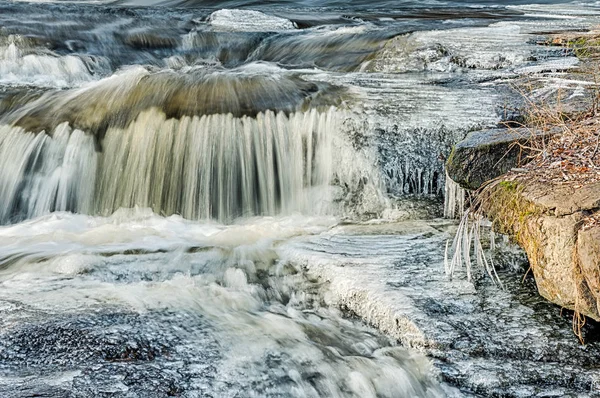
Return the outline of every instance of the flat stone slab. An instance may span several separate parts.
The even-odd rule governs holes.
[[[451,179],[465,189],[474,190],[478,189],[486,182],[506,173],[519,165],[520,161],[529,153],[522,145],[533,139],[537,140],[558,133],[558,130],[545,131],[533,130],[526,128],[501,128],[473,132],[468,134],[466,138],[458,143],[454,148],[446,164],[446,169]]]
[[[464,149],[510,143],[521,140],[531,138],[532,134],[532,130],[525,128],[516,128],[512,129],[506,128],[499,128],[497,129],[491,129],[472,132],[467,135],[467,137],[456,145],[456,149]]]
[[[539,183],[528,183],[524,188],[522,194],[523,198],[530,201],[539,207],[541,207],[557,216],[563,216],[573,214],[577,212],[592,210],[600,208],[600,182],[596,182],[580,186],[552,184],[537,182]]]

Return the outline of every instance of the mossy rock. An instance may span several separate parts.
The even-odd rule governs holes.
[[[526,143],[533,138],[539,138],[543,133],[536,133],[524,128],[516,129],[494,129],[472,132],[454,147],[446,163],[446,168],[449,176],[463,188],[471,190],[476,190],[486,182],[506,173],[519,165],[520,161],[525,156],[521,145]]]
[[[600,322],[600,225],[583,230],[584,220],[587,215],[600,211],[600,182],[592,183],[581,186],[562,184],[520,178],[516,180],[506,180],[492,184],[484,189],[480,197],[483,212],[493,221],[495,230],[510,235],[526,252],[540,294],[551,302]]]

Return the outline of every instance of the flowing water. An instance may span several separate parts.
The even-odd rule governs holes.
[[[444,251],[458,224],[441,216],[457,214],[464,200],[463,193],[444,178],[443,162],[453,144],[470,132],[516,118],[521,101],[513,82],[531,80],[532,97],[584,96],[586,84],[567,74],[579,60],[565,49],[538,45],[548,32],[588,29],[600,23],[600,6],[594,2],[464,0],[460,1],[238,1],[86,0],[49,2],[0,2],[0,397],[459,397],[600,396],[600,349],[591,327],[585,347],[572,334],[569,318],[537,296],[522,254],[506,243],[495,254],[503,289],[482,276],[472,282],[444,275]]]

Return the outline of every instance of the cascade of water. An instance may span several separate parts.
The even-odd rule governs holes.
[[[248,60],[276,62],[281,65],[312,68],[316,66],[321,69],[340,71],[354,71],[360,69],[360,65],[376,51],[380,49],[394,33],[387,31],[380,31],[368,32],[362,27],[344,27],[325,33],[320,30],[308,30],[301,35],[290,35],[282,34],[265,38],[250,56]]]
[[[62,87],[82,84],[93,80],[95,74],[106,74],[110,69],[109,63],[101,57],[93,57],[77,55],[68,55],[60,56],[44,48],[33,45],[30,40],[19,35],[10,35],[6,37],[0,37],[0,83],[19,83],[28,82],[43,86],[55,86]]]
[[[5,223],[15,219],[37,216],[52,211],[70,211],[88,213],[92,208],[97,158],[92,137],[79,130],[73,130],[65,122],[56,128],[51,138],[43,132],[38,134],[28,133],[17,127],[0,126],[0,200],[5,204],[0,210],[0,222]]]
[[[178,213],[187,218],[229,220],[234,217],[246,215],[270,215],[310,209],[318,212],[319,205],[330,201],[326,197],[331,175],[331,153],[332,135],[338,129],[335,111],[320,113],[314,111],[287,115],[270,111],[253,118],[247,117],[235,118],[231,115],[215,115],[166,120],[163,113],[152,110],[141,114],[135,122],[125,129],[109,129],[103,142],[102,171],[99,177],[97,210],[101,213],[110,213],[121,207],[143,206],[152,208],[157,213],[171,214]],[[321,186],[322,190],[306,189]]]
[[[97,138],[80,130],[72,130],[66,122],[59,125],[50,133],[29,133],[19,127],[5,126],[0,127],[0,200],[7,204],[0,212],[0,222],[5,223],[56,211],[67,211],[98,214],[111,214],[119,208],[148,207],[158,214],[179,214],[188,219],[215,219],[227,221],[244,216],[287,214],[298,212],[309,214],[335,213],[340,204],[349,204],[356,212],[370,212],[384,201],[375,164],[354,150],[341,132],[345,114],[333,108],[326,112],[314,110],[288,114],[268,111],[249,118],[221,114],[176,118],[169,118],[160,110],[152,108],[143,112],[126,127],[109,127],[100,143],[103,151],[97,152]]]

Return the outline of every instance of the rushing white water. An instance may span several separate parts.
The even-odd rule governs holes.
[[[0,129],[1,164],[3,181],[0,198],[6,205],[1,209],[0,220],[5,223],[14,219],[35,217],[53,211],[110,214],[120,208],[149,207],[159,214],[179,214],[188,219],[215,219],[226,221],[243,216],[287,214],[298,212],[309,214],[333,214],[337,212],[336,202],[348,202],[352,194],[362,194],[362,204],[377,209],[384,201],[374,168],[350,147],[341,131],[344,113],[332,109],[328,112],[309,111],[290,114],[268,112],[252,117],[235,118],[231,115],[210,115],[169,119],[159,110],[151,109],[142,113],[126,128],[109,128],[101,142],[102,151],[97,154],[95,138],[79,130],[71,130],[67,123],[60,124],[50,135],[26,133],[22,128],[5,126]]]
[[[110,69],[108,62],[100,57],[84,57],[73,55],[59,56],[47,50],[29,46],[26,38],[16,35],[11,35],[5,38],[0,39],[0,82],[16,84],[33,84],[41,86],[64,87],[83,84],[94,79],[94,74],[106,74]]]
[[[513,118],[513,93],[506,87],[520,78],[572,79],[564,74],[579,61],[563,49],[536,45],[540,32],[596,25],[595,13],[551,7],[464,6],[463,2],[402,2],[338,2],[316,9],[294,2],[207,1],[197,4],[193,7],[134,8],[101,6],[6,3],[0,4],[0,298],[0,396],[232,397],[352,397],[595,396],[600,375],[596,367],[600,346],[592,342],[583,351],[557,309],[542,302],[532,286],[509,286],[522,278],[503,267],[520,270],[523,258],[497,256],[504,291],[467,267],[470,279],[444,275],[444,248],[457,227],[455,220],[441,219],[441,196],[445,196],[444,214],[451,219],[464,210],[465,192],[445,178],[443,165],[451,146],[469,132]],[[536,84],[536,93],[545,99],[558,85]],[[588,87],[572,80],[567,88],[580,98]]]
[[[55,129],[52,138],[43,133],[38,134],[28,133],[19,128],[4,126],[0,127],[0,155],[3,171],[0,175],[0,196],[4,205],[0,209],[0,221],[5,222],[9,221],[17,214],[22,214],[28,217],[33,217],[52,211],[63,211],[88,212],[92,209],[97,158],[92,137],[79,130],[72,131],[65,122]]]
[[[0,391],[29,390],[56,397],[73,388],[90,397],[110,390],[116,395],[166,396],[171,385],[180,386],[189,396],[201,395],[275,397],[472,397],[439,382],[437,367],[476,391],[508,392],[514,397],[527,397],[540,390],[570,397],[585,387],[592,397],[600,374],[596,368],[581,365],[597,348],[592,344],[583,351],[571,334],[568,320],[561,320],[557,310],[525,295],[516,301],[512,292],[489,286],[475,286],[463,279],[448,280],[443,273],[443,244],[453,224],[443,220],[338,225],[334,217],[257,217],[228,225],[190,221],[177,216],[162,217],[140,208],[120,210],[108,218],[60,212],[0,228],[0,335],[0,387]],[[357,315],[392,338],[386,337],[353,316]],[[32,381],[27,373],[14,371],[24,366],[37,377]],[[549,388],[543,384],[548,374],[556,380]]]
[[[287,259],[279,260],[278,242],[297,236],[323,233],[336,223],[334,218],[297,217],[253,219],[229,226],[191,222],[176,216],[162,218],[145,209],[122,210],[108,218],[58,213],[0,229],[0,247],[4,255],[0,268],[0,303],[28,298],[30,308],[41,313],[56,311],[83,315],[99,304],[111,306],[113,312],[132,311],[153,314],[176,314],[178,326],[159,329],[151,322],[138,338],[131,335],[133,341],[144,337],[157,344],[168,344],[187,359],[183,362],[163,356],[157,363],[180,384],[179,373],[192,381],[187,388],[188,394],[215,394],[228,396],[353,397],[392,397],[402,396],[441,397],[445,395],[435,379],[435,373],[426,357],[393,344],[358,322],[343,318],[337,308],[320,305],[322,299],[319,284],[307,278],[300,265]],[[134,392],[143,386],[126,386],[110,378],[101,383],[108,389]],[[111,328],[121,333],[139,330],[126,313],[125,318]],[[80,372],[53,383],[68,385],[83,377]],[[76,359],[70,367],[85,371],[89,365]],[[11,323],[23,315],[15,312],[3,319]],[[148,365],[139,363],[136,372],[143,376]],[[14,381],[0,377],[0,387]],[[36,359],[31,356],[27,361],[35,368]],[[76,348],[70,352],[77,359]],[[28,246],[27,255],[20,250]],[[105,360],[103,368],[110,366]]]

